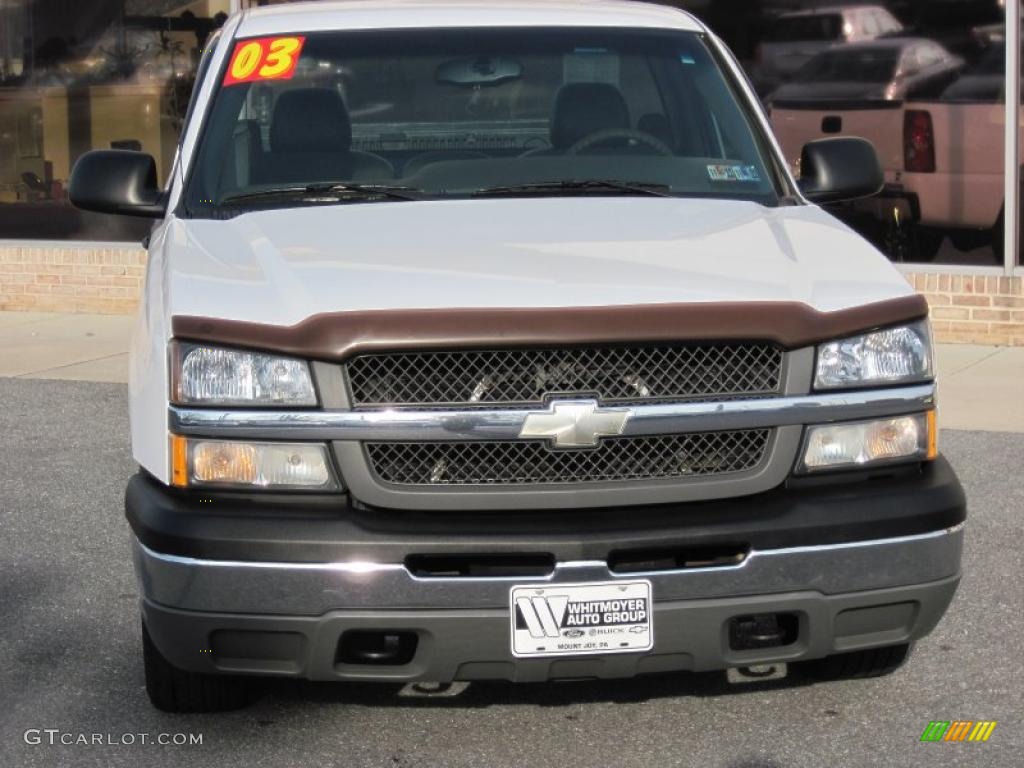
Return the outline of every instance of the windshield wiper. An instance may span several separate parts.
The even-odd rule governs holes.
[[[374,184],[352,183],[346,182],[305,185],[285,186],[234,195],[228,197],[221,201],[222,204],[236,204],[277,198],[313,201],[324,200],[340,201],[353,200],[364,200],[378,198],[415,201],[423,199],[415,187]]]
[[[603,194],[614,192],[665,197],[671,197],[669,186],[665,184],[636,181],[623,181],[612,179],[598,179],[576,180],[564,180],[489,187],[474,191],[473,196],[514,196],[535,194],[540,195],[555,193],[562,191],[580,194],[594,193]]]

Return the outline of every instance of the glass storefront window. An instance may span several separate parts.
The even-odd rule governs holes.
[[[798,174],[801,147],[810,140],[837,135],[860,135],[873,141],[886,174],[886,191],[876,198],[832,209],[897,262],[994,267],[1002,264],[1002,250],[1005,0],[865,0],[857,4],[823,0],[659,0],[696,13],[731,46],[764,103],[787,160]],[[66,203],[67,180],[75,159],[90,148],[138,148],[155,156],[162,183],[173,159],[201,49],[229,12],[281,3],[289,0],[0,0],[0,238],[136,240],[149,230],[150,222],[78,212]]]
[[[872,140],[885,173],[886,189],[876,198],[833,207],[833,212],[868,238],[896,262],[997,267],[1002,265],[1004,30],[1002,0],[890,0],[861,5],[824,4],[807,1],[791,3],[761,2],[763,29],[746,64],[756,88],[770,110],[771,121],[789,162],[797,173],[801,148],[809,141],[840,135],[857,135]]]
[[[142,150],[156,157],[161,184],[169,173],[192,87],[199,54],[212,32],[223,23],[230,8],[230,0],[92,0],[86,4],[72,0],[0,0],[0,237],[26,239],[139,240],[149,229],[151,222],[79,212],[67,203],[66,188],[72,166],[81,153],[98,147]]]

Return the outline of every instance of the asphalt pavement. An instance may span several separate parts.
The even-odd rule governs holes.
[[[945,430],[941,444],[966,486],[970,507],[963,582],[948,615],[899,672],[881,679],[810,685],[784,679],[733,684],[724,674],[670,675],[635,680],[524,685],[489,683],[431,696],[395,686],[314,684],[277,680],[252,708],[226,714],[189,716],[163,714],[150,707],[143,688],[137,597],[122,506],[122,488],[134,469],[129,453],[124,384],[0,378],[0,768],[28,766],[375,766],[519,766],[569,768],[694,765],[709,768],[787,768],[801,766],[1024,766],[1024,603],[1022,541],[1024,490],[1021,480],[1024,434]],[[998,720],[988,743],[921,743],[919,739],[929,720]],[[163,734],[201,737],[202,744],[142,744],[142,733],[152,742]]]

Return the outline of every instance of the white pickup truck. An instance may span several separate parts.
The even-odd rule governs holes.
[[[68,192],[84,210],[153,217],[145,292],[132,347],[130,402],[132,450],[141,470],[128,483],[125,505],[140,588],[147,692],[157,707],[178,712],[220,709],[248,702],[259,675],[341,681],[545,680],[614,677],[787,662],[802,673],[829,678],[889,673],[942,617],[958,585],[966,506],[960,483],[936,447],[935,385],[927,306],[880,253],[814,204],[876,193],[883,179],[872,149],[860,139],[831,139],[804,147],[801,185],[792,178],[753,93],[729,52],[701,23],[679,10],[633,2],[387,1],[274,6],[231,16],[204,58],[172,175],[159,187],[152,157],[129,151],[90,152],[77,162]]]

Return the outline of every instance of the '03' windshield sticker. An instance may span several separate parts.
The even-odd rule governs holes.
[[[707,169],[708,175],[711,181],[716,182],[759,182],[761,178],[755,165],[730,164],[708,164]]]
[[[277,37],[255,38],[237,42],[222,84],[226,86],[242,83],[264,80],[287,80],[293,76],[305,39],[299,35],[290,37]]]

